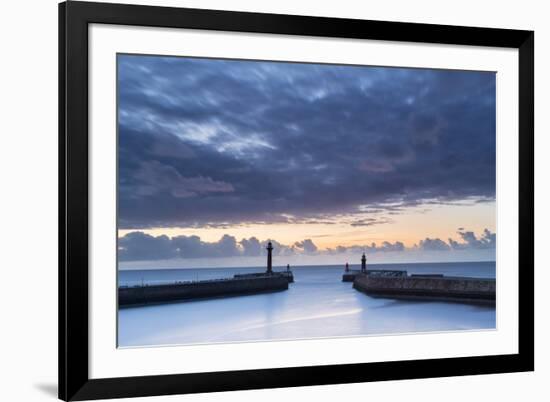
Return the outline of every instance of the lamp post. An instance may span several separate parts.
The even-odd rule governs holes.
[[[273,247],[271,242],[269,241],[267,246],[266,248],[268,252],[267,261],[267,274],[272,274],[272,253]]]

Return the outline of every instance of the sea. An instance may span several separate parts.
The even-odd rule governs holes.
[[[288,290],[271,293],[118,309],[118,347],[131,347],[287,340],[411,333],[474,330],[487,330],[496,328],[496,308],[491,306],[429,301],[416,301],[373,298],[354,290],[351,283],[342,282],[343,266],[291,266],[295,282],[290,284]],[[158,269],[120,270],[118,276],[119,286],[171,283],[178,281],[200,280],[230,277],[238,273],[262,272],[266,269],[262,267],[246,268]],[[491,278],[496,278],[496,262],[460,262],[445,263],[369,264],[368,269],[406,270],[410,274],[442,274],[446,275]],[[285,267],[275,267],[274,271],[287,269]],[[350,269],[360,269],[357,265]]]

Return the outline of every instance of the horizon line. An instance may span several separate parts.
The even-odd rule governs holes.
[[[264,270],[265,266],[257,266],[225,267],[199,267],[189,268],[175,267],[153,268],[122,268],[117,265],[117,271],[144,271],[167,270],[190,270],[197,269],[201,270],[206,269],[240,269],[244,268],[249,269],[256,268]],[[390,265],[401,265],[408,264],[412,265],[425,264],[455,264],[478,263],[496,263],[496,260],[478,260],[476,261],[451,261],[429,262],[423,262],[383,263],[377,263],[367,264],[367,271],[369,266]],[[290,265],[290,269],[305,267],[345,267],[345,264],[327,264],[323,265],[315,264],[304,264],[302,265]],[[286,269],[286,265],[274,265],[273,268],[281,268]],[[349,266],[360,266],[360,263],[351,264],[350,262]]]

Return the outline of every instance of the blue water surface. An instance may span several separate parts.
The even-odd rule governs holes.
[[[118,315],[118,343],[120,347],[277,340],[423,332],[492,329],[496,326],[496,307],[442,302],[412,301],[373,298],[354,290],[351,283],[341,283],[342,266],[309,266],[305,267],[292,267],[296,283],[290,284],[289,290],[273,293],[120,309]],[[237,268],[137,270],[119,270],[119,286],[128,286],[230,277],[237,273],[261,272],[263,268]],[[409,274],[439,273],[450,276],[495,277],[495,262],[468,262],[464,263],[429,263],[369,265],[369,269],[392,269],[407,270]]]

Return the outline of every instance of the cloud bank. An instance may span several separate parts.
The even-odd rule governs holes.
[[[486,229],[479,237],[471,231],[457,231],[461,241],[451,239],[447,241],[437,238],[425,238],[410,248],[405,247],[403,243],[398,241],[394,242],[383,241],[379,244],[356,245],[348,247],[343,246],[322,250],[317,247],[311,239],[305,239],[290,245],[284,245],[273,239],[260,240],[255,237],[238,240],[233,236],[225,234],[216,242],[206,242],[197,236],[179,236],[169,237],[165,235],[153,236],[139,231],[131,232],[119,238],[118,251],[120,261],[148,261],[172,259],[186,259],[248,257],[257,257],[266,255],[265,249],[268,241],[272,242],[274,248],[273,252],[275,256],[285,256],[308,255],[321,256],[325,255],[373,253],[386,253],[391,252],[404,253],[414,251],[431,251],[474,250],[494,250],[496,246],[496,234]]]

